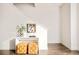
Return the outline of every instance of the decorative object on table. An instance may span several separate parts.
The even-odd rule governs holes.
[[[28,45],[28,54],[34,54],[35,55],[39,53],[38,43],[35,41],[31,41]]]
[[[27,33],[35,33],[36,31],[36,24],[27,24]]]
[[[26,31],[26,27],[21,24],[22,25],[17,25],[16,29],[17,31],[17,36],[22,37],[23,36],[25,31]]]
[[[33,35],[28,37],[33,38],[31,37],[35,38],[37,36]]]
[[[19,54],[27,54],[27,43],[24,41],[21,42],[16,45],[16,53]]]

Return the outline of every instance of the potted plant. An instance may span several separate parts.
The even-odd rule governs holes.
[[[19,37],[23,37],[24,35],[25,30],[26,32],[26,27],[21,24],[22,25],[17,25],[16,30],[17,28],[17,36]]]

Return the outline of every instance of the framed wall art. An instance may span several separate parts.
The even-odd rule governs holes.
[[[27,24],[27,33],[35,33],[36,31],[36,24]]]

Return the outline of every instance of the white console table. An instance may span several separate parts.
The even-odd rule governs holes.
[[[36,41],[38,44],[39,46],[39,41],[38,43],[39,39],[35,37],[23,38],[21,38],[17,37],[15,41],[15,47],[16,49],[16,45],[21,42],[24,41],[26,41],[28,43],[32,41]]]

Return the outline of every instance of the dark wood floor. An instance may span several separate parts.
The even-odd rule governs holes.
[[[40,54],[46,55],[44,54],[51,55],[79,55],[79,51],[72,51],[68,49],[68,48],[61,44],[48,44],[48,51],[40,51]]]
[[[79,55],[79,51],[72,51],[65,47],[64,45],[60,44],[48,44],[48,50],[44,51],[46,50],[39,51],[39,55]],[[0,50],[0,55],[16,55],[15,52],[16,51],[10,50]]]

